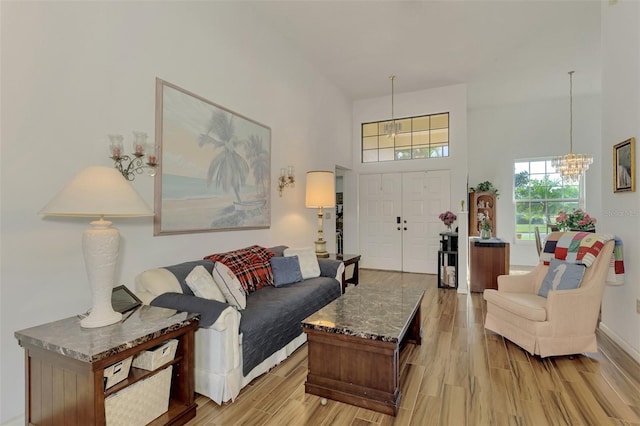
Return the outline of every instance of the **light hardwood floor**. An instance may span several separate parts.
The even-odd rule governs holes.
[[[485,305],[481,294],[461,295],[452,290],[437,289],[435,276],[393,272],[360,270],[360,283],[383,283],[395,286],[418,287],[425,290],[422,308],[423,341],[421,346],[407,345],[401,354],[401,407],[396,418],[365,409],[329,400],[326,406],[320,405],[320,398],[303,392],[307,368],[307,349],[305,344],[284,362],[248,385],[234,402],[220,406],[203,396],[198,396],[197,416],[189,425],[427,425],[640,425],[640,366],[605,336],[599,332],[599,352],[568,357],[555,357],[544,359],[530,355],[512,343],[483,328]]]

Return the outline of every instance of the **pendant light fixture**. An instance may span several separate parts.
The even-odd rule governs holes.
[[[388,76],[391,81],[391,121],[384,124],[384,132],[389,138],[393,137],[394,139],[401,130],[401,124],[395,120],[394,109],[394,86],[395,75]]]
[[[589,154],[573,154],[573,134],[572,111],[572,79],[574,71],[569,71],[570,87],[570,149],[569,153],[563,156],[553,157],[551,161],[552,165],[564,179],[570,182],[578,183],[580,178],[593,162],[593,156]]]

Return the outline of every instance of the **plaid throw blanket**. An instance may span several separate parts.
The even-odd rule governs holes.
[[[204,257],[214,262],[220,262],[226,265],[237,277],[247,295],[267,285],[273,285],[273,275],[270,263],[270,259],[275,254],[268,249],[257,245],[254,245],[246,248],[224,253],[214,254]]]
[[[585,232],[553,232],[548,235],[544,245],[540,258],[547,266],[552,258],[568,262],[584,264],[587,267],[591,266],[602,249],[605,243],[613,239],[615,244],[613,254],[610,261],[609,269],[606,281],[608,285],[620,285],[624,284],[624,275],[623,246],[622,241],[619,237],[608,234],[601,234]]]

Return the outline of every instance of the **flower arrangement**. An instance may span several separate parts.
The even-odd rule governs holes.
[[[487,231],[491,231],[492,229],[492,227],[491,222],[490,222],[485,218],[483,218],[481,224],[481,229]]]
[[[439,219],[448,227],[450,227],[457,218],[457,217],[454,213],[450,211],[445,211],[447,212],[442,213],[439,215]]]
[[[581,209],[577,209],[570,213],[567,213],[563,211],[559,211],[556,222],[562,230],[574,230],[591,231],[595,230],[595,224],[597,223],[597,219],[589,216],[590,215]]]

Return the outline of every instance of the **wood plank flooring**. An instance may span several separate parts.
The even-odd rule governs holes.
[[[329,400],[326,406],[320,405],[320,398],[303,392],[307,369],[307,348],[305,344],[288,359],[244,388],[234,403],[219,405],[199,394],[197,416],[188,426],[205,425],[421,425],[640,425],[640,366],[602,333],[598,335],[599,349],[597,353],[541,359],[531,355],[494,333],[483,330],[485,305],[481,294],[459,295],[453,290],[437,289],[435,276],[384,271],[360,270],[360,282],[407,287],[419,287],[425,290],[422,308],[423,341],[421,346],[408,344],[401,354],[401,407],[396,418],[365,409]]]

